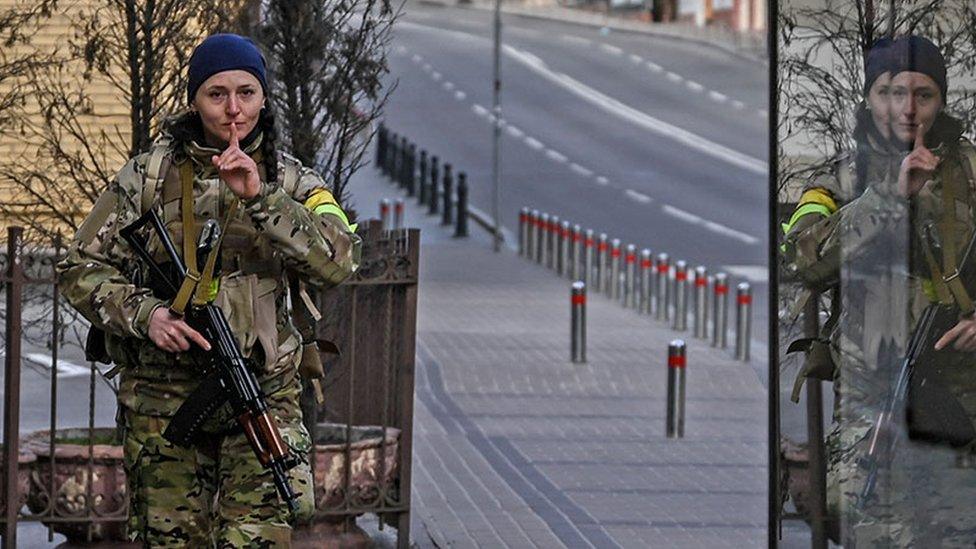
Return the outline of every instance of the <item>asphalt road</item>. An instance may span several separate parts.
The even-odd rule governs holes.
[[[502,225],[512,233],[517,229],[517,212],[523,205],[545,211],[599,233],[660,252],[752,282],[755,296],[754,357],[765,364],[768,219],[766,161],[768,149],[767,66],[700,43],[620,32],[604,33],[599,29],[507,15],[503,19],[502,86],[502,119],[500,213]],[[492,74],[491,14],[484,11],[409,3],[397,30],[390,59],[391,79],[398,83],[385,112],[387,126],[468,175],[473,206],[491,214]],[[375,205],[357,205],[371,212]]]

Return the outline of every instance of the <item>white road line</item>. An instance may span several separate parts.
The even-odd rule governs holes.
[[[602,176],[598,176],[597,178],[596,176],[595,182],[599,185],[604,186],[608,185],[609,181],[606,177]]]
[[[506,129],[508,134],[515,138],[521,138],[524,134],[524,132],[515,126],[510,125]]]
[[[466,94],[462,91],[459,90],[455,92],[454,96],[456,100],[461,101],[465,99],[466,98]]]
[[[441,73],[435,71],[431,73],[431,78],[436,81],[439,81],[442,77]]]
[[[413,54],[411,60],[416,63],[420,63],[423,59],[421,55],[417,54]]]
[[[485,116],[489,114],[489,110],[479,104],[474,104],[470,107],[474,113],[479,116]]]
[[[570,169],[576,173],[585,177],[590,177],[593,175],[593,171],[578,164],[574,162],[570,164]]]
[[[745,104],[741,101],[737,100],[733,100],[731,103],[732,107],[738,110],[741,110],[745,108]]]
[[[449,81],[445,81],[442,85],[443,89],[450,91],[454,89],[454,85],[453,83]]]
[[[697,224],[703,221],[701,217],[686,211],[667,204],[662,205],[662,210],[665,214],[681,219],[690,223]]]
[[[425,72],[429,72],[432,70],[432,66],[428,63],[426,63],[422,65],[422,70]]]
[[[588,46],[592,45],[592,40],[585,38],[563,34],[559,38],[564,41]]]
[[[765,175],[768,169],[767,163],[762,160],[734,150],[686,130],[653,117],[589,87],[565,74],[552,71],[542,63],[531,57],[525,56],[523,52],[506,44],[503,48],[506,54],[521,62],[544,77],[605,110],[648,130],[697,150],[705,154],[750,171]]]
[[[704,224],[705,228],[713,232],[734,238],[747,244],[755,244],[759,242],[759,239],[753,236],[711,221],[706,221]]]
[[[536,150],[540,150],[544,148],[544,144],[532,137],[526,136],[524,139],[525,144],[531,148]]]
[[[620,55],[624,52],[621,48],[607,44],[600,44],[600,48],[606,52],[615,55]]]
[[[59,358],[57,365],[59,377],[74,377],[89,376],[91,372],[90,368],[85,366],[79,365]],[[48,369],[52,366],[53,360],[51,356],[43,353],[25,353],[23,357]]]
[[[716,91],[710,91],[708,95],[710,99],[721,103],[727,101],[728,97],[725,95]]]
[[[625,190],[625,194],[632,199],[640,203],[646,204],[652,202],[652,198],[646,195],[636,191],[629,189]]]
[[[663,67],[651,61],[647,61],[646,66],[653,71],[658,72],[659,72],[663,71]]]
[[[701,92],[704,90],[704,86],[696,82],[692,81],[687,81],[686,84],[688,88],[695,92]]]
[[[726,272],[737,277],[743,278],[753,283],[765,283],[769,281],[768,272],[768,267],[764,265],[730,265],[721,267]]]
[[[629,58],[633,63],[638,64],[642,63],[643,62],[643,58],[639,55],[635,54],[631,54],[630,53]]]
[[[567,162],[568,158],[564,155],[556,151],[549,148],[546,152],[546,156],[552,160],[561,163]]]
[[[682,76],[676,73],[670,71],[666,73],[666,75],[668,79],[674,82],[679,82],[683,80]]]

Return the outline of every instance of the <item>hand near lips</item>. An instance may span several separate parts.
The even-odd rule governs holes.
[[[219,156],[215,155],[212,158],[212,163],[218,170],[220,177],[234,194],[243,200],[251,199],[260,192],[262,184],[256,164],[253,159],[240,149],[236,124],[230,124],[230,136],[228,147]]]
[[[898,180],[898,192],[900,196],[907,198],[912,196],[918,192],[930,178],[940,163],[941,159],[933,154],[929,149],[924,146],[924,129],[920,123],[916,130],[914,149],[902,162]]]

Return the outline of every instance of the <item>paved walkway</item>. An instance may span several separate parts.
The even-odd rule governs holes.
[[[664,437],[667,343],[679,335],[653,320],[592,294],[588,306],[588,364],[576,366],[569,361],[569,281],[525,260],[507,248],[493,254],[487,233],[472,223],[470,238],[459,240],[407,198],[406,225],[422,228],[414,447],[414,538],[419,546],[462,547],[758,547],[766,544],[766,393],[752,366],[731,360],[730,351],[714,349],[684,332],[688,347],[686,435],[673,441]],[[378,199],[400,197],[399,190],[370,167],[360,171],[352,185],[356,207],[368,217],[378,210]]]

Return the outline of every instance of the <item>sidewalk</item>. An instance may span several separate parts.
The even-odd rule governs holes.
[[[731,360],[731,350],[716,350],[687,332],[680,334],[592,293],[588,301],[588,365],[569,363],[569,281],[523,259],[508,248],[493,254],[487,233],[472,222],[470,239],[452,239],[452,229],[439,226],[439,218],[427,217],[412,198],[406,198],[405,224],[422,228],[415,410],[413,537],[418,546],[459,547],[758,547],[766,544],[767,433],[765,392],[752,366]],[[667,342],[681,336],[688,344],[686,431],[684,439],[670,441],[664,437]],[[374,216],[380,199],[400,197],[398,188],[369,166],[357,173],[351,186],[356,209]]]

